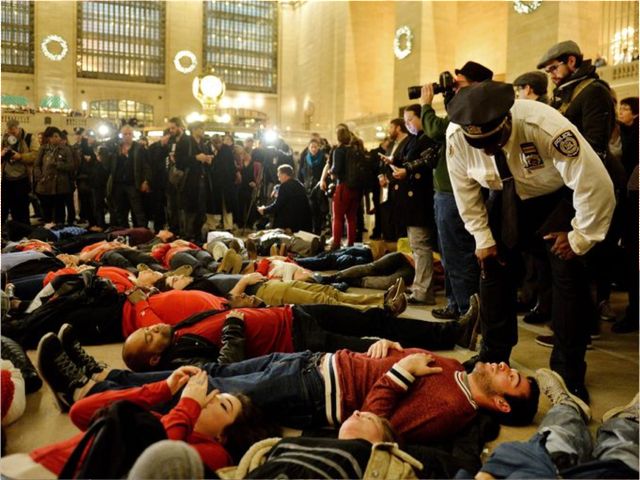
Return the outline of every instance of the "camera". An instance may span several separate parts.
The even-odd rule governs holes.
[[[433,86],[434,94],[438,94],[442,93],[446,95],[451,95],[455,86],[455,77],[448,71],[440,73],[438,82],[432,84]],[[408,99],[415,99],[420,98],[422,86],[412,86],[408,88]]]

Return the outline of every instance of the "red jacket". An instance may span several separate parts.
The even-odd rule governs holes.
[[[195,290],[173,290],[150,296],[147,300],[138,301],[135,305],[128,301],[124,303],[122,322],[123,334],[125,338],[139,328],[160,323],[175,324],[187,318],[196,313],[213,309],[221,310],[226,308],[227,300],[209,293]]]
[[[198,451],[205,465],[213,470],[231,465],[232,459],[222,445],[212,439],[193,431],[194,426],[200,414],[201,408],[197,402],[189,398],[184,398],[166,415],[159,417],[166,431],[168,439],[185,441]],[[95,412],[101,408],[117,400],[127,400],[149,409],[155,405],[171,400],[171,393],[166,381],[162,380],[148,385],[121,390],[108,391],[87,397],[75,403],[70,411],[69,415],[74,424],[83,431],[87,429]],[[57,475],[59,475],[66,461],[84,434],[80,433],[70,439],[32,451],[30,455],[32,459]]]
[[[294,351],[292,336],[293,313],[291,305],[281,307],[257,308],[247,308],[235,309],[244,314],[245,334],[245,350],[247,358],[252,358],[276,352],[290,353]],[[181,329],[175,332],[176,339],[185,334],[195,334],[205,338],[216,345],[221,346],[221,331],[227,316],[230,312],[226,311],[207,318],[193,325]]]

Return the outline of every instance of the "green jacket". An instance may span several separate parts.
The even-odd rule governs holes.
[[[434,191],[439,192],[446,192],[451,193],[453,192],[446,164],[446,154],[445,135],[449,122],[448,117],[441,118],[437,116],[431,105],[423,105],[421,118],[425,135],[441,145],[438,163],[433,173],[433,181]]]
[[[364,479],[417,479],[416,471],[421,471],[423,467],[422,463],[403,451],[394,443],[377,443],[372,445],[370,458],[363,476]],[[220,469],[216,471],[220,478],[229,480],[246,478],[247,474],[264,463],[270,451],[281,439],[277,438],[269,438],[256,443],[244,454],[238,466]]]

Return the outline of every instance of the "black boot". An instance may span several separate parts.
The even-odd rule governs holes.
[[[102,372],[106,366],[106,365],[99,363],[83,349],[80,343],[77,339],[71,325],[69,323],[62,325],[58,333],[58,337],[65,352],[77,367],[81,369],[86,376],[90,377],[95,374]]]
[[[1,349],[0,351],[2,359],[9,360],[16,368],[20,370],[25,383],[25,392],[28,394],[38,391],[42,386],[42,382],[34,366],[21,346],[16,342],[8,337],[2,336],[1,339]]]
[[[218,364],[226,364],[238,362],[245,359],[245,349],[244,320],[240,316],[236,316],[231,312],[226,319],[223,327],[221,336],[222,346],[219,353],[218,360]]]
[[[88,382],[88,379],[65,352],[59,339],[54,333],[51,332],[42,337],[38,345],[37,356],[37,364],[40,374],[51,390],[58,405],[61,411],[66,412],[74,402],[73,396],[75,389],[82,387]]]

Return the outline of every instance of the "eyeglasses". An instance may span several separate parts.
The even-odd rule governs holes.
[[[545,70],[545,72],[550,74],[555,72],[559,66],[560,66],[566,62],[560,61],[559,62],[553,65],[548,66]]]

